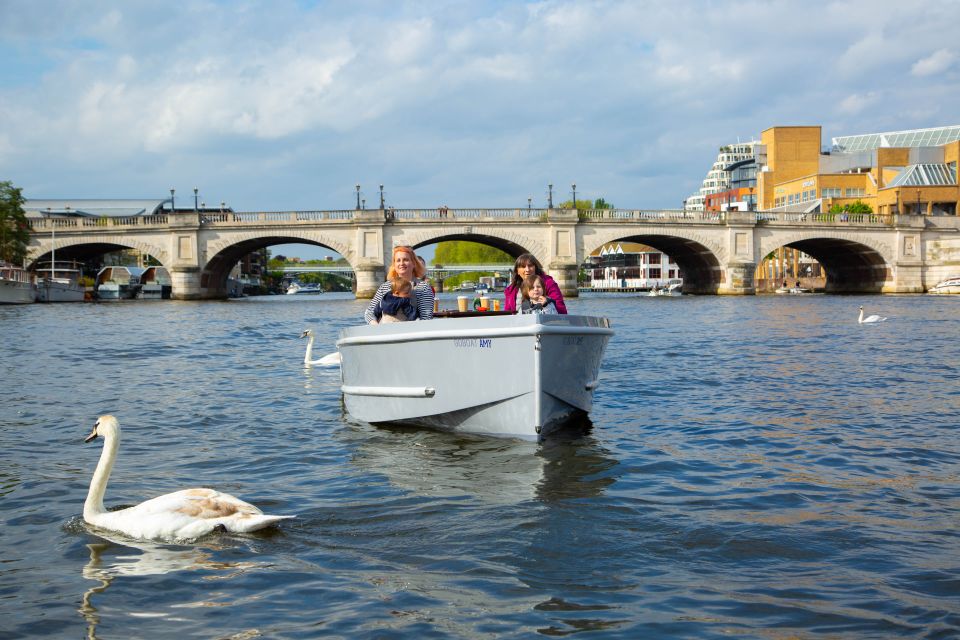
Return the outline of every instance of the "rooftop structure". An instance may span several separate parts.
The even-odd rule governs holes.
[[[873,150],[880,148],[904,148],[941,146],[960,139],[960,125],[880,133],[875,133],[836,137],[832,138],[832,153],[850,153]]]

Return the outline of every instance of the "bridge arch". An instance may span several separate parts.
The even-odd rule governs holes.
[[[892,278],[893,250],[888,244],[863,234],[840,234],[836,237],[826,237],[812,233],[795,232],[784,234],[773,234],[760,238],[758,245],[758,263],[771,253],[784,246],[796,249],[816,259],[822,266],[826,274],[825,290],[829,293],[879,293]]]
[[[134,249],[151,256],[167,268],[170,259],[169,252],[151,243],[143,241],[135,236],[124,235],[98,237],[96,243],[85,239],[75,240],[68,238],[57,238],[55,245],[49,237],[34,237],[36,244],[32,243],[28,250],[27,257],[28,268],[35,268],[37,263],[49,258],[54,247],[57,252],[58,260],[75,260],[82,261],[108,253],[125,249]]]
[[[624,234],[622,229],[609,231],[589,238],[590,244],[584,246],[583,260],[595,251],[608,244],[619,242],[629,242],[647,245],[668,255],[678,266],[684,282],[683,288],[685,293],[706,294],[716,294],[723,283],[727,281],[723,266],[726,261],[726,250],[695,231],[681,233],[651,228],[640,233]]]
[[[225,297],[227,292],[227,280],[232,269],[244,256],[269,246],[294,243],[315,245],[334,251],[342,255],[352,270],[357,271],[352,261],[356,253],[341,242],[320,233],[300,232],[292,231],[288,233],[265,235],[261,232],[248,232],[230,235],[213,241],[208,244],[200,277],[200,287],[205,290],[208,297]]]
[[[445,241],[462,241],[475,242],[496,248],[515,258],[524,253],[531,253],[546,266],[548,253],[546,246],[540,241],[520,233],[500,231],[496,230],[491,233],[479,233],[467,228],[457,230],[433,230],[399,235],[394,238],[394,246],[406,244],[416,249],[423,246]]]

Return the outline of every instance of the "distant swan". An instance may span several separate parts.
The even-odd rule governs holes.
[[[311,360],[314,341],[314,335],[312,329],[306,329],[301,333],[300,338],[307,337],[308,339],[304,360],[304,365],[309,366],[315,365],[322,366],[336,366],[341,363],[340,352],[334,352],[326,355],[316,360]]]
[[[862,324],[867,323],[874,323],[886,321],[887,319],[886,317],[882,317],[878,315],[871,315],[865,318],[864,317],[863,306],[859,306],[859,315],[858,322]]]
[[[120,440],[120,425],[113,415],[104,415],[99,418],[85,442],[89,442],[100,436],[104,441],[103,451],[93,476],[84,506],[83,517],[88,524],[125,534],[133,538],[149,540],[184,540],[197,538],[215,531],[248,532],[264,528],[280,520],[296,516],[264,515],[260,509],[231,495],[206,488],[191,488],[160,496],[122,510],[108,511],[104,508],[103,497],[118,451]]]

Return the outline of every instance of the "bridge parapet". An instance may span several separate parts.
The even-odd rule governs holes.
[[[791,224],[804,224],[820,227],[825,225],[830,226],[888,227],[894,224],[894,218],[907,218],[908,216],[899,216],[853,213],[813,213],[791,212],[772,212],[760,211],[755,213],[755,219],[758,224],[782,223]],[[910,216],[919,218],[921,216]]]
[[[724,212],[699,212],[679,210],[634,210],[612,209],[591,209],[579,211],[579,216],[582,221],[640,223],[646,222],[659,223],[668,222],[700,224],[706,223],[719,224],[725,220]]]

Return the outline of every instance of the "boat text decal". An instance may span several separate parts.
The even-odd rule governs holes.
[[[467,348],[492,348],[492,339],[454,339],[454,347]]]

